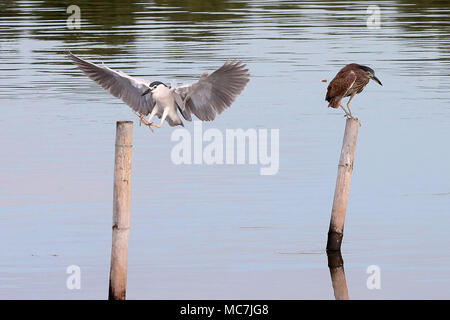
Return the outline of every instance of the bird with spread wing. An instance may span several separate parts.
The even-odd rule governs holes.
[[[68,52],[69,59],[87,76],[114,96],[123,100],[135,113],[139,117],[141,122],[150,127],[161,127],[165,120],[172,126],[184,125],[177,111],[188,121],[192,121],[192,113],[200,120],[207,121],[215,120],[216,115],[221,113],[231,105],[247,84],[250,75],[242,62],[235,60],[231,61],[227,60],[222,66],[210,74],[204,72],[198,81],[191,84],[171,87],[159,81],[150,81],[130,76],[121,71],[116,71],[104,65],[98,65],[84,60]],[[156,114],[161,120],[160,124],[155,124],[151,121]],[[151,115],[146,119],[146,115]]]

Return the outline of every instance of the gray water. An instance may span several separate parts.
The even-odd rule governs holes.
[[[350,299],[425,299],[450,297],[449,215],[450,211],[450,36],[450,11],[448,1],[156,1],[75,1],[81,10],[81,29],[68,29],[66,9],[72,1],[27,1],[1,0],[0,5],[0,134],[2,145],[0,161],[0,211],[2,230],[0,240],[0,299],[103,299],[107,297],[111,235],[113,159],[116,120],[135,120],[127,298],[140,299],[334,299],[325,247],[344,124],[343,111],[328,109],[324,99],[328,83],[343,65],[353,62],[370,65],[384,86],[372,82],[352,102],[352,111],[361,120],[342,251]],[[167,124],[151,133],[145,126],[140,127],[131,109],[89,80],[65,58],[65,51],[153,81],[191,81],[221,65],[228,58],[242,59],[250,69],[251,81],[236,102],[212,123],[203,123],[203,129],[254,128],[280,129],[280,167],[277,175],[261,177],[258,165],[174,165],[170,159],[172,129]],[[81,290],[68,290],[66,269],[70,264],[81,267]],[[367,29],[368,5],[378,5],[381,10],[381,28]],[[369,290],[366,285],[368,266],[380,267],[381,288]],[[186,129],[193,132],[193,123],[187,123]]]

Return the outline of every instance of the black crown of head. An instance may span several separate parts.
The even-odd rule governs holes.
[[[150,86],[151,87],[155,86],[156,85],[160,85],[161,84],[167,87],[165,84],[159,81],[155,81],[151,83]]]
[[[359,65],[359,68],[367,72],[368,71],[372,73],[373,74],[375,73],[373,69],[367,66]]]

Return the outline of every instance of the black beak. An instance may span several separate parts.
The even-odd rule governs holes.
[[[143,96],[147,94],[152,90],[150,88],[148,89],[143,93],[140,95]]]
[[[378,83],[378,84],[382,86],[382,84],[380,80],[375,76],[374,75],[372,79]]]

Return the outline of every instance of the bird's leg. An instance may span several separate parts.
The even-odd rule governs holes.
[[[353,118],[351,111],[349,106],[351,101],[355,95],[354,93],[353,95],[351,95],[348,102],[347,103],[347,107],[351,118]]]
[[[351,114],[349,114],[347,110],[346,110],[342,104],[339,106],[344,110],[345,114],[345,117],[350,118],[351,118]]]
[[[151,127],[151,123],[146,120],[144,115],[142,113],[138,113],[133,110],[134,113],[140,118],[139,125],[141,125],[143,123],[148,126],[151,131],[153,131]]]
[[[141,125],[141,123],[147,124],[147,120],[146,122],[144,115],[141,113],[139,113],[133,110],[133,111],[140,119],[139,125]]]
[[[152,130],[151,126],[157,126],[152,123],[151,120],[156,114],[158,110],[155,106],[150,114],[149,118],[146,120],[141,113],[140,117],[141,121],[141,122],[148,126],[150,130]]]
[[[161,118],[161,123],[158,125],[150,124],[153,126],[160,128],[162,127],[162,125],[164,122],[168,114],[169,110],[167,107],[165,110],[164,108],[163,114]]]
[[[151,121],[154,116],[157,112],[158,109],[155,107],[157,106],[153,107],[153,109],[148,119],[148,122],[151,123]]]
[[[151,124],[146,120],[144,115],[143,114],[139,114],[140,122],[139,124],[141,125],[143,122],[146,126],[147,125]]]

